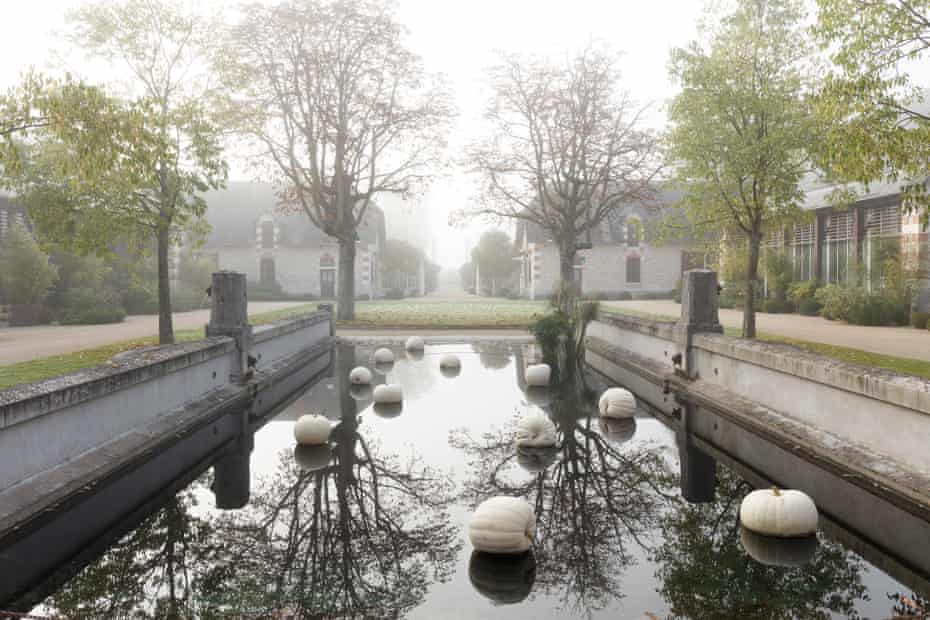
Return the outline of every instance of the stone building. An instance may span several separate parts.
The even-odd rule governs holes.
[[[285,293],[293,295],[310,295],[320,298],[334,298],[338,292],[338,243],[314,226],[305,213],[280,213],[276,208],[276,199],[273,187],[267,184],[242,182],[229,182],[227,189],[210,192],[205,196],[208,204],[206,218],[212,229],[199,253],[215,257],[219,268],[245,272],[250,284],[264,286],[280,285]],[[385,223],[382,211],[372,203],[368,209],[358,233],[355,280],[356,296],[364,298],[378,298],[384,294],[381,279],[381,259],[385,238]]]
[[[680,200],[681,192],[661,191],[653,203],[624,205],[616,210],[591,233],[591,248],[577,251],[574,273],[575,281],[580,283],[582,294],[614,298],[628,294],[634,298],[672,296],[684,270],[704,265],[704,254],[689,240],[664,240],[656,243],[656,232],[662,217]],[[559,249],[545,230],[534,224],[521,221],[517,226],[516,243],[518,250],[520,295],[532,299],[542,299],[552,294],[560,278]],[[586,245],[588,238],[578,240]]]

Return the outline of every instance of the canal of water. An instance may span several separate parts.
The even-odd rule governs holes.
[[[823,532],[815,545],[781,546],[745,535],[737,524],[737,510],[751,486],[718,462],[715,500],[692,505],[680,497],[677,441],[673,432],[643,409],[633,422],[602,426],[594,405],[604,380],[592,375],[549,396],[527,395],[518,380],[523,364],[519,345],[466,344],[430,346],[421,358],[407,358],[400,350],[394,367],[375,374],[378,381],[403,384],[405,398],[402,411],[375,411],[364,393],[352,393],[343,380],[349,369],[370,359],[371,346],[340,344],[333,375],[299,397],[256,434],[251,462],[251,500],[243,510],[215,510],[208,471],[53,591],[31,613],[69,618],[190,617],[551,618],[887,618],[914,612],[925,600]],[[524,497],[535,507],[539,528],[533,553],[504,562],[473,554],[465,532],[470,513],[484,498],[500,494]],[[511,441],[517,419],[542,407],[558,426],[561,446],[551,452],[517,453]],[[315,411],[340,421],[329,448],[295,449],[291,426],[300,415]],[[457,376],[439,372],[440,354],[459,353],[463,364]]]

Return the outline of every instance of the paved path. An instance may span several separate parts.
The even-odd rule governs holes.
[[[904,327],[877,327],[857,326],[835,321],[828,321],[819,317],[809,317],[791,314],[773,314],[757,313],[757,330],[768,334],[853,348],[886,355],[930,361],[930,331]],[[660,300],[625,301],[601,302],[607,307],[627,308],[635,311],[661,315],[680,316],[680,305],[672,301]],[[740,328],[742,323],[742,311],[733,309],[720,309],[720,319],[725,327]]]
[[[157,315],[137,315],[128,317],[120,324],[98,325],[12,327],[0,328],[0,364],[8,364],[97,347],[117,342],[152,336],[158,334]],[[202,329],[209,319],[209,309],[174,314],[174,330]],[[308,302],[250,302],[249,313],[254,314],[302,305]]]

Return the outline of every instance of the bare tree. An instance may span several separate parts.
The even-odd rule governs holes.
[[[656,155],[656,141],[651,133],[641,128],[641,110],[622,88],[617,54],[602,46],[592,46],[562,64],[527,56],[502,55],[500,64],[489,69],[489,79],[493,93],[484,117],[490,124],[487,136],[470,146],[467,156],[471,170],[482,178],[482,190],[477,207],[468,214],[511,218],[531,222],[548,232],[559,247],[561,280],[572,281],[575,254],[585,239],[611,212],[627,202],[649,200],[654,194],[652,183],[661,168]]]
[[[406,194],[424,184],[444,150],[443,134],[454,113],[449,94],[439,77],[426,72],[420,59],[403,45],[404,28],[395,21],[391,5],[379,0],[290,0],[271,7],[255,4],[244,7],[245,18],[233,29],[221,67],[236,95],[231,103],[239,113],[243,132],[255,140],[261,157],[273,163],[274,173],[286,189],[280,195],[282,207],[303,211],[316,226],[339,243],[338,318],[354,319],[354,272],[357,231],[372,200],[381,192]]]

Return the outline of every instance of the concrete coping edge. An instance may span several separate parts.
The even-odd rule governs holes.
[[[235,341],[228,337],[214,337],[196,341],[155,347],[147,347],[134,354],[125,354],[108,363],[32,383],[22,384],[0,391],[0,430],[12,425],[9,421],[14,419],[18,423],[110,394],[228,354],[235,349]]]
[[[253,327],[253,343],[259,343],[321,323],[331,320],[331,314],[327,311],[318,311],[289,318],[280,320],[270,323],[260,325]]]
[[[678,322],[672,321],[666,321],[650,319],[619,313],[600,311],[595,320],[616,327],[671,341],[675,341],[675,329]]]

